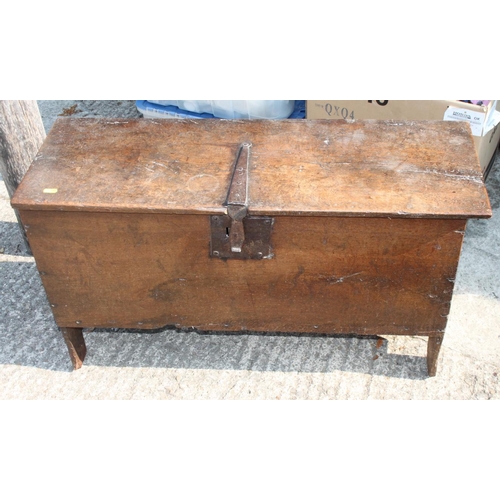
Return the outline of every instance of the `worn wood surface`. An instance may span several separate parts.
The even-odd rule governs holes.
[[[10,197],[12,197],[36,155],[45,138],[45,132],[38,107],[37,102],[32,100],[0,100],[0,171]],[[29,252],[29,245],[25,237],[24,228],[20,225],[26,246]],[[19,215],[16,209],[16,215],[19,222]]]
[[[433,335],[442,333],[445,328],[465,225],[465,220],[441,219],[418,219],[299,217],[276,217],[271,238],[274,255],[272,259],[240,261],[209,258],[209,216],[150,214],[119,214],[37,211],[22,211],[22,216],[54,315],[59,326],[153,328],[169,324],[206,330],[242,330],[332,333]]]
[[[45,138],[45,132],[38,107],[37,101],[7,100],[0,100],[0,170],[10,197],[12,197],[36,155]]]
[[[232,120],[141,120],[63,118],[58,119],[13,201],[17,208],[43,210],[59,209],[92,211],[194,213],[221,213],[238,147],[243,142],[252,142],[249,181],[249,213],[256,215],[283,215],[287,214],[453,218],[490,217],[491,211],[473,141],[468,124],[457,122],[387,122],[363,121],[350,123],[333,120],[236,121]]]

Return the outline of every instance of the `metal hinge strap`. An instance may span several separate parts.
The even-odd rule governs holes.
[[[245,234],[243,220],[248,215],[248,177],[251,147],[251,143],[242,143],[238,151],[226,199],[223,205],[227,207],[227,213],[232,221],[230,233],[230,241],[231,251],[240,253],[245,239]]]
[[[274,219],[266,216],[249,216],[249,202],[248,197],[250,156],[252,144],[245,142],[239,146],[225,202],[223,204],[226,209],[227,215],[214,215],[210,217],[211,231],[210,256],[222,259],[237,259],[241,260],[252,259],[269,259],[273,258],[271,243],[271,235]]]

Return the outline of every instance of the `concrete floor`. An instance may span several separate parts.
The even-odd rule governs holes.
[[[313,336],[202,334],[192,331],[163,330],[153,333],[100,330],[85,333],[88,351],[83,369],[73,372],[65,345],[53,319],[33,258],[24,253],[21,236],[2,181],[0,189],[0,399],[355,399],[500,399],[500,156],[486,181],[494,214],[490,220],[471,220],[467,227],[446,334],[439,359],[437,377],[429,378],[426,371],[426,338],[384,336],[382,344],[375,338],[332,337]],[[47,131],[60,113],[76,112],[75,116],[140,116],[133,101],[38,101]]]

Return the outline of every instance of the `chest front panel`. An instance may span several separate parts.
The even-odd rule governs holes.
[[[380,333],[414,334],[445,329],[465,224],[463,220],[276,216],[272,230],[272,258],[257,260],[226,260],[209,257],[210,225],[209,216],[189,215],[37,212],[23,211],[22,217],[57,323],[62,326],[108,327],[112,326],[154,328],[169,324],[212,330],[243,330],[373,334]]]

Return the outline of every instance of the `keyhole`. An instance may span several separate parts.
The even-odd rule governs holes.
[[[230,229],[229,227],[226,227],[226,238],[227,238],[229,237]]]

